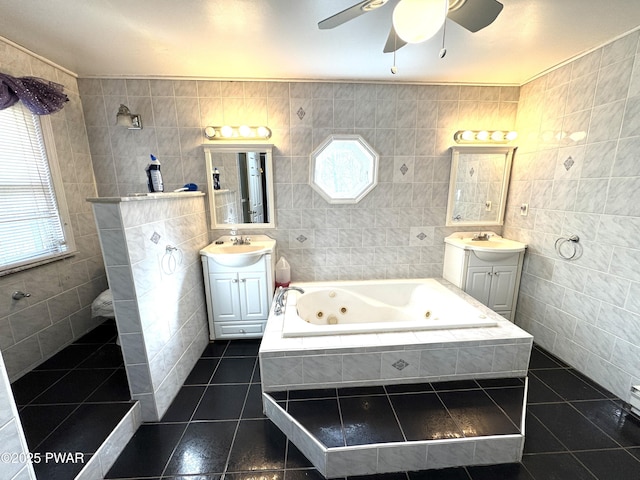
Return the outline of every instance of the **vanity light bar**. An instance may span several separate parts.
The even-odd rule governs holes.
[[[226,125],[224,126],[207,126],[204,130],[205,137],[210,140],[227,140],[250,139],[267,139],[271,137],[272,132],[267,126],[249,126],[245,125],[239,126],[232,126]]]
[[[459,130],[454,135],[454,139],[456,143],[507,143],[517,138],[517,132],[513,131],[509,131],[507,132],[498,130],[494,131],[484,130],[477,131],[471,130]]]

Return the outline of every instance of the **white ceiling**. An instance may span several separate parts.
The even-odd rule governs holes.
[[[640,25],[640,0],[501,0],[505,7],[494,23],[477,33],[471,33],[451,21],[447,21],[446,36],[447,56],[441,60],[438,55],[442,40],[440,35],[423,44],[407,45],[396,53],[398,73],[392,76],[393,54],[382,54],[389,30],[395,0],[332,30],[318,30],[317,22],[358,2],[351,0],[0,0],[0,35],[76,73],[80,76],[183,77],[230,79],[312,79],[443,83],[522,84],[536,75],[570,58],[602,45]]]

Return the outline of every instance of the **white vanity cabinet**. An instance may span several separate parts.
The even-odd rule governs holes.
[[[274,291],[274,275],[275,265],[273,251],[259,256],[253,264],[238,266],[223,265],[215,261],[215,256],[210,256],[205,253],[201,254],[205,284],[205,291],[210,332],[210,339],[262,338]]]
[[[517,265],[492,265],[488,266],[469,266],[467,269],[465,291],[495,311],[510,319],[515,300],[514,296],[518,271]],[[471,258],[470,263],[477,259]],[[514,260],[516,259],[518,255],[514,255]]]
[[[227,273],[209,273],[209,283],[212,303],[215,319],[221,321],[261,320],[266,317],[269,305],[267,298],[267,281],[265,269],[256,272],[249,266],[237,272]],[[264,263],[264,259],[259,264]]]
[[[496,245],[490,245],[490,241],[478,242],[474,245],[469,233],[465,234],[469,237],[457,237],[445,239],[445,254],[443,272],[443,277],[507,319],[513,321],[526,245],[504,239],[496,235],[494,241]]]

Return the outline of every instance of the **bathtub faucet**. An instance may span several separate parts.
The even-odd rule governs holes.
[[[292,286],[294,287],[279,287],[276,297],[274,311],[275,315],[280,315],[283,313],[284,305],[284,299],[285,293],[290,290],[294,290],[304,294],[304,290],[301,288]]]

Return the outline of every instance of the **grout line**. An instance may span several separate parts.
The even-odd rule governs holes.
[[[247,399],[249,394],[251,384],[250,381],[253,376],[258,361],[256,356],[254,362],[254,367],[251,373],[251,377],[247,385],[247,389],[243,403],[243,404],[238,417],[236,427],[230,444],[229,449],[225,463],[220,480],[224,480],[227,473],[228,468],[231,455],[233,451],[236,440],[237,435],[242,419],[242,415],[246,406]]]
[[[390,406],[392,412],[399,428],[403,437],[403,442],[407,442],[410,440],[408,440],[401,423],[389,394],[385,386],[383,386],[383,388],[385,392],[385,396]]]
[[[340,422],[342,437],[344,445],[344,446],[348,446],[347,444],[346,433],[344,423],[342,410],[339,396],[338,395],[338,390],[336,387],[335,392],[335,397],[337,405]]]

